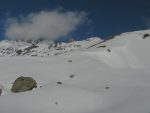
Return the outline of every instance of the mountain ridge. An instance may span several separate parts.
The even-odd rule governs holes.
[[[34,41],[24,41],[18,40],[20,41],[12,40],[4,40],[0,42],[0,57],[9,56],[38,56],[42,57],[47,56],[52,56],[63,53],[75,50],[83,47],[87,44],[96,41],[102,41],[101,39],[97,37],[93,37],[86,40],[80,41],[76,41],[68,43],[60,42],[61,43],[56,43],[52,41],[48,40]]]

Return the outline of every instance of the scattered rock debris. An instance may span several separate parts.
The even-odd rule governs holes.
[[[109,52],[111,52],[111,50],[109,49],[106,50]]]
[[[72,60],[68,60],[68,62],[72,62]]]
[[[61,82],[57,82],[57,84],[61,85],[63,83]]]
[[[55,102],[56,105],[58,105],[58,102]]]
[[[73,78],[76,76],[73,74],[68,77]]]
[[[105,86],[105,89],[109,89],[111,88],[107,86],[106,88]]]

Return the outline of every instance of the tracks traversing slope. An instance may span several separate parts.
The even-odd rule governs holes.
[[[101,41],[92,45],[86,48],[88,49],[93,47],[104,42],[106,42],[106,40],[102,41]]]

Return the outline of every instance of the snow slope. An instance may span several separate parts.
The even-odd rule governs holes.
[[[48,57],[35,57],[25,56],[3,57],[0,58],[0,86],[3,91],[2,95],[0,98],[0,113],[150,113],[150,59],[149,61],[150,55],[150,36],[142,37],[146,34],[150,34],[150,30],[146,30],[144,31],[140,31],[125,33],[119,35],[107,41],[92,40],[88,41],[75,42],[78,46],[80,42],[82,46],[75,50],[61,54]],[[28,76],[32,77],[36,80],[38,84],[38,88],[34,89],[34,90],[22,93],[14,94],[10,92],[11,87],[14,80],[20,76]],[[62,84],[57,84],[57,82],[62,82]]]

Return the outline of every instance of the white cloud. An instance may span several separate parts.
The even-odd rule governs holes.
[[[11,39],[22,39],[26,40],[31,39],[36,39],[34,40],[41,38],[50,39],[52,40],[57,39],[63,36],[67,36],[70,32],[74,31],[79,25],[83,24],[86,19],[87,21],[87,16],[85,12],[81,11],[81,12],[62,11],[58,10],[54,10],[52,11],[43,11],[36,13],[32,13],[26,16],[20,16],[20,18],[8,18],[6,24],[7,22],[5,29],[5,34],[6,38]]]

